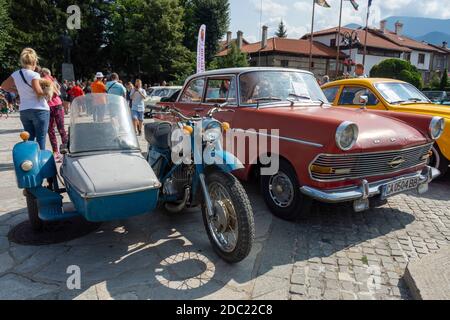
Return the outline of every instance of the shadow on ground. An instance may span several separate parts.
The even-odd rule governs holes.
[[[414,216],[394,209],[387,208],[375,209],[362,213],[354,213],[349,206],[314,205],[311,213],[292,223],[272,218],[256,191],[256,186],[247,186],[254,207],[257,233],[257,241],[251,254],[244,262],[234,265],[229,265],[219,259],[212,249],[204,229],[200,211],[195,209],[178,216],[160,212],[123,221],[103,224],[97,231],[82,238],[53,247],[54,251],[44,247],[35,252],[38,256],[43,249],[49,255],[47,263],[38,270],[31,270],[26,261],[12,270],[18,274],[24,273],[35,281],[56,284],[60,288],[46,298],[74,299],[81,294],[87,298],[142,299],[193,299],[213,297],[218,299],[217,292],[240,299],[250,299],[252,280],[260,276],[289,277],[293,263],[311,259],[328,257],[339,251],[404,228],[415,220]],[[82,290],[66,290],[67,268],[72,265],[79,266],[82,274]],[[24,221],[27,216],[22,214]]]

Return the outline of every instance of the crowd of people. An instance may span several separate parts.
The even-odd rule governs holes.
[[[55,130],[60,134],[62,144],[66,144],[68,139],[63,117],[69,113],[71,102],[78,97],[88,94],[108,94],[121,96],[126,100],[131,110],[134,127],[138,135],[142,135],[145,106],[144,102],[147,96],[148,85],[143,85],[142,81],[138,79],[134,83],[128,82],[124,85],[116,72],[107,77],[101,72],[96,73],[94,81],[72,81],[64,80],[60,83],[52,74],[49,68],[40,68],[38,54],[31,48],[25,48],[20,55],[20,61],[21,69],[14,72],[1,84],[0,88],[8,97],[8,101],[21,97],[19,109],[20,117],[24,130],[30,134],[30,141],[36,141],[39,145],[40,149],[45,150],[47,134],[56,160],[60,162],[62,158]]]

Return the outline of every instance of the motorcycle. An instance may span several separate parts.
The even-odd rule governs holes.
[[[41,231],[46,221],[58,221],[80,216],[91,222],[102,222],[122,219],[154,212],[160,205],[172,212],[178,212],[190,207],[201,206],[206,230],[214,249],[222,259],[230,263],[241,262],[250,252],[254,237],[253,213],[247,194],[239,182],[229,172],[242,168],[242,164],[233,156],[218,148],[214,149],[212,161],[204,161],[200,150],[184,155],[184,162],[177,164],[173,162],[167,122],[146,125],[146,137],[149,142],[149,151],[147,159],[143,157],[131,120],[130,111],[124,98],[108,94],[89,94],[77,98],[72,102],[68,144],[62,146],[60,151],[64,156],[59,173],[51,150],[40,150],[36,142],[29,141],[29,134],[24,132],[20,135],[23,141],[14,146],[13,159],[18,187],[24,190],[30,223],[34,230]],[[189,138],[198,120],[189,118],[177,113],[185,122],[182,132]],[[217,134],[227,127],[211,117],[202,123]],[[67,210],[63,203],[63,193],[68,194],[75,210]],[[197,156],[195,164],[186,164],[189,156]],[[200,146],[211,147],[207,141]],[[174,114],[176,110],[165,110]]]

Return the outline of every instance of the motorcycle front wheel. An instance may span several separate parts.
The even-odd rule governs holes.
[[[252,247],[255,235],[255,228],[252,208],[246,192],[241,183],[231,174],[216,171],[206,175],[206,181],[214,212],[212,216],[209,215],[204,200],[202,204],[203,219],[209,239],[212,244],[215,251],[222,259],[229,263],[236,263],[241,261],[249,255]]]

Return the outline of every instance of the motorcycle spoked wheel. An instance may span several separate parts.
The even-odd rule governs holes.
[[[230,174],[217,171],[211,173],[206,176],[206,181],[214,210],[214,215],[209,217],[204,200],[202,204],[202,213],[205,226],[210,241],[215,252],[225,261],[229,263],[236,263],[241,261],[249,255],[252,247],[255,235],[255,228],[252,208],[246,192],[241,183],[235,177]]]

